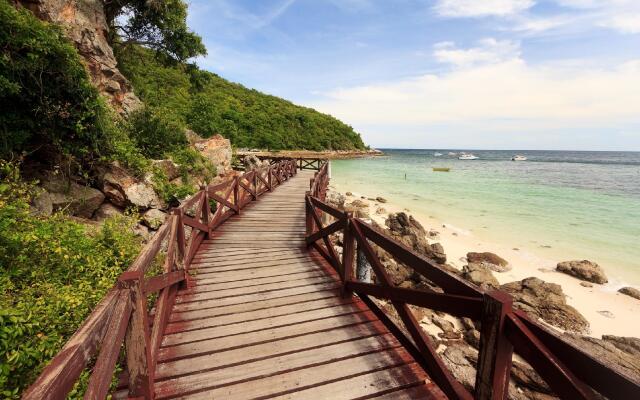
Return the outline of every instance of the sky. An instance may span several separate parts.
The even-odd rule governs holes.
[[[372,148],[619,150],[640,151],[640,0],[212,0],[189,0],[188,25],[203,38],[209,54],[196,60],[199,66],[243,85],[328,113],[351,125]]]

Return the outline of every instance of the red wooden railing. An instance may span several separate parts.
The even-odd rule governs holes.
[[[109,291],[58,354],[54,357],[34,383],[24,392],[23,399],[61,399],[66,397],[90,362],[94,361],[84,399],[104,399],[109,392],[114,376],[114,370],[118,361],[123,361],[130,398],[153,399],[154,374],[157,356],[166,324],[179,286],[190,284],[189,266],[201,242],[230,217],[240,213],[241,209],[264,193],[272,190],[297,173],[296,161],[286,159],[260,169],[244,173],[219,184],[204,187],[179,207],[172,210],[168,218],[141,252],[128,270],[121,274],[115,286]],[[150,266],[155,263],[165,242],[166,254],[162,263],[162,274],[150,277],[145,276]],[[148,296],[158,294],[152,314],[148,309]],[[217,202],[217,210],[211,215],[210,199]],[[124,347],[124,360],[120,355]],[[190,230],[189,240],[185,235]]]
[[[310,190],[306,195],[306,244],[316,249],[339,274],[344,295],[357,294],[389,329],[422,366],[448,397],[454,399],[507,399],[513,351],[518,354],[531,365],[557,395],[564,399],[593,399],[600,398],[596,392],[610,399],[640,399],[640,383],[564,340],[554,332],[530,318],[526,313],[512,308],[512,298],[507,293],[499,291],[485,292],[454,274],[445,270],[433,261],[415,252],[359,219],[324,202],[328,184],[328,167],[325,162],[311,181]],[[456,380],[437,354],[430,338],[421,328],[408,306],[413,305],[447,313],[456,317],[467,317],[481,323],[481,333],[475,387],[472,394]],[[444,293],[394,287],[373,246],[378,246],[394,258],[443,289]],[[361,282],[354,278],[354,266],[357,252],[363,254],[376,276],[376,284]],[[370,297],[389,300],[401,319],[402,326],[396,325]],[[343,248],[341,258],[329,236],[338,232],[343,232]]]

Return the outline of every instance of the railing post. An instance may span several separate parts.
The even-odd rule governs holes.
[[[270,164],[267,169],[268,181],[268,190],[271,191],[272,191],[272,168]]]
[[[239,180],[237,176],[234,178],[234,182],[233,184],[234,186],[233,191],[234,203],[236,207],[236,214],[240,214],[239,194]]]
[[[313,227],[314,221],[311,213],[315,211],[309,206],[309,202],[308,197],[312,195],[310,191],[306,191],[305,194],[305,213],[306,233],[306,237],[310,236],[313,232]]]
[[[342,262],[343,266],[342,287],[342,296],[345,298],[351,297],[352,293],[346,286],[348,282],[353,280],[354,264],[356,248],[355,238],[351,232],[352,216],[352,212],[347,212],[345,216],[345,225],[343,231],[343,249]]]
[[[142,275],[136,279],[128,281],[134,309],[131,315],[125,338],[125,343],[126,361],[129,378],[129,398],[135,398],[154,399],[154,394],[153,390],[154,384],[154,377],[155,367],[152,363],[152,358],[150,340],[150,330],[147,309],[147,300],[142,289],[142,281],[143,277]]]
[[[254,194],[254,199],[257,200],[259,195],[258,184],[258,169],[254,170],[253,181],[254,190],[255,196]]]
[[[512,360],[513,347],[505,335],[504,330],[505,316],[511,312],[513,300],[506,292],[493,291],[484,294],[483,314],[481,324],[481,331],[475,388],[475,400],[501,400],[507,398]]]
[[[208,226],[209,226],[210,210],[209,199],[207,187],[203,185],[199,188],[204,192],[203,199],[204,202],[202,210],[202,215],[203,223]],[[206,239],[210,239],[211,234],[211,230],[209,229],[206,234]]]

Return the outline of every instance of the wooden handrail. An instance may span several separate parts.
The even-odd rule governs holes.
[[[60,351],[50,362],[36,380],[23,394],[23,399],[63,399],[73,387],[90,360],[97,359],[90,377],[85,399],[100,399],[107,395],[123,343],[129,384],[129,397],[154,399],[153,387],[157,356],[165,327],[172,309],[178,286],[190,283],[189,266],[202,241],[210,236],[213,231],[233,215],[237,215],[247,204],[284,182],[297,173],[297,160],[283,159],[275,163],[233,178],[222,183],[203,187],[194,195],[172,210],[164,223],[142,250],[132,264],[119,278],[117,282]],[[167,251],[162,273],[153,277],[145,278],[145,273],[160,251],[165,240]],[[152,324],[147,307],[147,295],[158,292]],[[218,202],[217,210],[211,216],[209,198]],[[189,240],[185,240],[185,231],[191,229]],[[195,213],[187,215],[193,208]]]
[[[455,399],[502,399],[507,398],[513,350],[528,361],[558,396],[564,399],[591,399],[596,397],[595,391],[611,399],[623,399],[640,398],[640,382],[623,374],[568,342],[553,331],[530,318],[524,311],[512,309],[512,296],[499,290],[487,293],[376,229],[367,223],[324,202],[328,186],[328,163],[324,161],[308,184],[310,189],[306,194],[306,244],[316,249],[339,273],[342,283],[342,292],[345,297],[355,292],[380,319],[423,367],[448,397]],[[481,334],[475,388],[472,394],[455,382],[406,306],[408,304],[434,309],[459,317],[468,317],[481,323]],[[412,269],[443,289],[445,293],[438,293],[400,288],[392,286],[381,263],[370,244],[377,245],[397,261]],[[364,255],[376,274],[378,285],[354,280],[355,258],[358,251]],[[405,330],[399,328],[369,296],[390,301],[400,317]],[[330,235],[343,232],[343,251],[341,259],[337,256]],[[406,338],[405,331],[412,337]]]

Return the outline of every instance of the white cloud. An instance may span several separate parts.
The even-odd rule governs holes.
[[[504,16],[517,14],[530,8],[536,3],[532,0],[438,0],[437,4],[433,7],[436,13],[442,16],[451,17],[474,17],[497,16]]]
[[[311,105],[357,126],[386,126],[402,132],[403,127],[421,127],[427,130],[431,127],[466,124],[474,131],[515,131],[538,126],[573,129],[608,129],[615,125],[640,125],[640,59],[607,69],[553,66],[532,66],[517,58],[469,68],[455,70],[442,74],[430,74],[393,82],[338,89],[326,94],[324,100]]]
[[[509,40],[497,40],[493,38],[486,38],[479,41],[477,47],[465,49],[457,48],[453,42],[443,42],[437,43],[434,47],[434,56],[438,62],[442,63],[451,64],[457,67],[468,67],[474,65],[488,63],[497,63],[507,60],[519,58],[520,52],[519,44]]]

